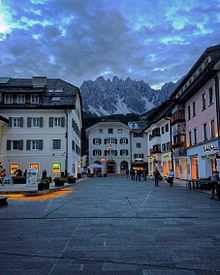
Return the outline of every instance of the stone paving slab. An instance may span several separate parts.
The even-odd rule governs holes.
[[[23,200],[9,199],[9,207],[0,209],[0,274],[57,274],[180,274],[220,274],[220,203],[209,199],[208,194],[176,187],[170,188],[165,184],[161,183],[159,187],[154,187],[153,183],[145,181],[136,182],[121,176],[102,178],[90,178],[75,186],[71,192],[44,200]]]

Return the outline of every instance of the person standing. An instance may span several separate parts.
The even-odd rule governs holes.
[[[214,199],[215,195],[216,185],[218,184],[219,178],[219,172],[216,170],[215,169],[212,173],[211,178],[211,195],[210,199]]]
[[[159,183],[160,173],[157,169],[156,167],[155,170],[153,174],[154,176],[155,182],[155,186],[159,186]]]
[[[129,170],[130,169],[126,168],[126,173],[128,179],[129,176]]]

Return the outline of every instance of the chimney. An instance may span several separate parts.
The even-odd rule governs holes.
[[[45,87],[47,84],[47,77],[43,76],[35,76],[37,77],[32,77],[32,86],[35,88],[45,88]]]

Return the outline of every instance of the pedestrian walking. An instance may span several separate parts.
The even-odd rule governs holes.
[[[132,181],[133,180],[135,179],[135,172],[133,168],[131,168],[130,173]]]
[[[130,169],[126,168],[126,173],[128,179],[129,176],[129,170]]]
[[[169,186],[173,186],[174,174],[173,170],[171,169],[169,173],[167,181],[169,184]]]
[[[159,183],[160,173],[156,167],[155,170],[153,174],[154,176],[155,182],[155,186],[159,186]]]
[[[141,179],[141,170],[137,170],[136,173],[136,182],[137,180],[140,181]]]
[[[219,179],[219,173],[216,169],[212,172],[211,179],[211,195],[210,199],[214,199],[215,197],[216,187],[218,183]]]

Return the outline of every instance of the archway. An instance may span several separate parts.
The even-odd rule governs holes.
[[[107,173],[115,173],[115,167],[116,165],[114,160],[109,160],[107,163]]]
[[[121,174],[125,174],[126,173],[126,169],[128,169],[128,162],[126,161],[122,161],[120,164],[120,172]]]

